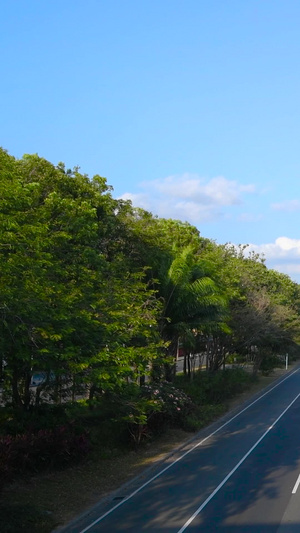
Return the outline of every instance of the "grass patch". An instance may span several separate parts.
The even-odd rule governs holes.
[[[197,406],[195,412],[187,416],[184,423],[184,430],[188,432],[194,432],[198,431],[212,422],[224,414],[227,410],[226,404],[216,404],[212,405]]]

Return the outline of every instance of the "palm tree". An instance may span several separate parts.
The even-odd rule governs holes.
[[[184,343],[192,348],[195,332],[207,328],[209,323],[222,321],[226,307],[226,301],[220,289],[210,275],[208,264],[199,258],[191,246],[186,246],[176,254],[169,268],[165,273],[164,279],[160,280],[160,294],[164,303],[161,321],[161,333],[163,338],[168,344],[167,353],[170,363],[166,365],[166,378],[171,380],[174,372],[179,339]]]

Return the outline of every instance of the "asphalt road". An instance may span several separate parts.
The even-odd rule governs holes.
[[[198,439],[176,453],[155,472],[137,480],[135,484],[126,487],[113,498],[103,502],[61,531],[65,533],[116,533],[120,532],[175,533],[217,532],[224,533],[300,533],[300,370],[296,370],[270,386],[261,396],[256,397],[226,418],[200,433]]]

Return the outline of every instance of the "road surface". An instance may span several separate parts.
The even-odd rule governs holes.
[[[282,378],[238,410],[201,432],[198,440],[194,440],[163,463],[160,469],[128,486],[112,498],[103,502],[62,530],[65,533],[184,533],[208,532],[233,533],[300,533],[300,370],[296,369]]]

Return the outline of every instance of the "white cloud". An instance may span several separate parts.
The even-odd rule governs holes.
[[[241,192],[253,192],[255,186],[241,186],[235,181],[228,180],[222,176],[217,177],[207,180],[196,175],[186,173],[181,176],[170,176],[162,180],[155,180],[140,184],[144,189],[170,195],[168,197],[181,198],[188,198],[196,202],[213,205],[233,205],[241,203]]]
[[[219,205],[235,205],[241,203],[241,198],[240,193],[242,189],[235,181],[230,181],[225,179],[225,178],[221,176],[211,179],[205,187],[205,193],[209,199],[210,198],[213,203],[217,203]]]
[[[148,211],[150,207],[147,195],[143,194],[124,193],[120,198],[126,201],[126,200],[130,200],[135,207],[140,207]]]
[[[215,218],[219,218],[221,214],[214,206],[202,204],[196,202],[190,201],[183,201],[173,202],[167,198],[161,202],[156,204],[156,209],[155,213],[160,217],[165,218],[170,218],[188,221],[195,224],[199,222],[206,222],[214,220]]]
[[[277,238],[274,243],[270,243],[258,245],[254,244],[250,244],[246,250],[246,254],[251,251],[253,251],[265,257],[267,267],[277,270],[288,275],[299,283],[300,265],[300,239],[293,239],[283,236]]]
[[[283,236],[276,239],[274,243],[262,244],[260,245],[250,244],[248,249],[264,255],[267,258],[272,260],[282,258],[287,258],[287,257],[296,259],[300,258],[300,239],[292,239]]]
[[[249,184],[247,185],[240,185],[240,190],[244,192],[253,193],[257,192],[257,189],[255,185],[253,184]],[[260,191],[263,192],[265,191]]]
[[[228,216],[221,210],[231,206],[242,205],[244,194],[251,194],[255,192],[255,186],[251,184],[247,185],[242,185],[235,181],[229,180],[222,176],[215,177],[211,179],[202,178],[195,174],[186,173],[179,176],[169,176],[163,179],[140,183],[140,187],[144,190],[143,194],[135,194],[127,193],[121,196],[124,199],[130,199],[135,207],[142,207],[161,217],[186,220],[194,224],[206,221],[210,221]]]
[[[292,212],[300,210],[300,201],[296,199],[292,200],[279,203],[273,203],[271,206],[273,210],[282,211]]]

